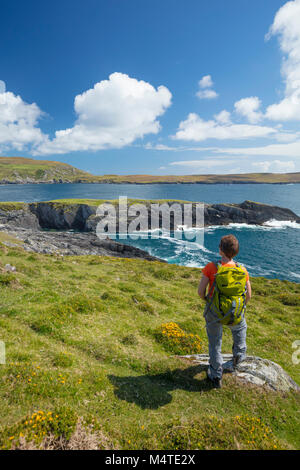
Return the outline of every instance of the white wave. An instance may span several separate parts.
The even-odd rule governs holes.
[[[279,221],[275,219],[270,219],[272,220],[267,221],[262,225],[251,224],[243,223],[231,223],[227,225],[211,226],[205,228],[205,233],[211,233],[219,229],[233,229],[260,230],[269,231],[273,229],[280,229],[291,228],[298,229],[300,228],[300,224],[294,221]]]
[[[258,229],[262,227],[259,225],[254,224],[240,223],[230,223],[227,227],[239,229],[244,229],[242,228],[251,229]]]
[[[292,272],[290,272],[290,276],[291,275],[296,278],[299,279],[300,279],[300,274]]]
[[[300,224],[294,221],[288,221],[290,220],[284,221],[280,221],[273,219],[270,220],[264,223],[264,226],[275,228],[284,228],[288,227],[293,228],[300,228]]]

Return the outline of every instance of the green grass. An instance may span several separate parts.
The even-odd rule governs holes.
[[[80,180],[88,182],[94,179],[91,174],[61,162],[42,160],[38,160],[20,157],[0,157],[0,180],[3,180],[11,182],[17,181],[21,178],[24,179],[29,178],[34,181],[39,181],[46,182],[54,179],[56,180],[71,181],[71,182]]]
[[[17,267],[16,274],[1,273],[0,339],[6,343],[7,364],[0,367],[0,447],[7,448],[17,443],[20,435],[37,441],[46,433],[65,435],[71,433],[78,417],[94,425],[112,448],[126,449],[249,448],[265,449],[276,448],[299,448],[300,400],[299,394],[293,392],[282,394],[243,384],[226,374],[222,390],[210,390],[199,368],[172,357],[174,350],[171,343],[167,345],[157,333],[163,323],[176,322],[188,338],[192,335],[199,335],[203,352],[207,353],[207,341],[202,313],[204,305],[197,295],[197,286],[201,273],[199,269],[137,260],[91,256],[61,258],[39,254],[29,254],[17,247],[10,248],[0,243],[1,259],[0,268],[9,263]],[[253,278],[253,299],[248,309],[248,352],[274,361],[280,364],[299,385],[300,381],[299,367],[292,363],[292,343],[299,338],[299,310],[300,284],[284,281]],[[59,416],[34,428],[35,420],[31,416],[39,411]],[[223,352],[231,352],[230,330],[224,330]]]

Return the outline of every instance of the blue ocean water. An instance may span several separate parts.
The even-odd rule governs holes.
[[[290,280],[296,282],[300,282],[300,224],[279,223],[268,226],[260,226],[241,224],[234,224],[224,227],[209,227],[204,230],[204,244],[193,246],[193,242],[185,239],[178,239],[172,236],[162,234],[160,238],[141,238],[133,241],[130,237],[121,241],[145,250],[154,256],[160,257],[170,263],[200,268],[211,261],[215,261],[220,258],[218,252],[219,241],[221,237],[230,233],[235,235],[238,239],[240,244],[240,251],[235,260],[245,265],[250,275]]]
[[[154,184],[145,185],[125,184],[36,184],[17,185],[0,185],[0,201],[21,201],[25,202],[44,201],[55,199],[74,198],[115,199],[121,195],[130,198],[153,199],[178,199],[201,202],[214,203],[226,202],[231,203],[240,203],[248,199],[253,201],[276,205],[289,208],[300,215],[300,184],[286,184],[282,185],[262,184]]]
[[[188,266],[203,267],[207,262],[217,260],[219,240],[222,236],[229,233],[236,235],[240,242],[240,251],[237,260],[244,264],[252,276],[262,276],[270,278],[277,278],[300,282],[300,224],[277,222],[264,227],[239,224],[233,224],[227,227],[210,227],[205,230],[204,245],[191,245],[192,242],[163,235],[159,238],[146,238],[134,240],[130,238],[121,241],[143,249],[154,255],[164,259],[169,262]],[[155,184],[151,185],[113,184],[47,184],[43,185],[0,185],[0,201],[21,201],[28,202],[67,198],[115,199],[122,195],[130,198],[153,199],[179,199],[212,203],[228,202],[239,203],[247,199],[288,208],[300,216],[300,185],[294,184],[279,185],[257,184],[218,184],[214,185],[196,184]]]

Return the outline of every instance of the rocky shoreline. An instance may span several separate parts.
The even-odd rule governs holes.
[[[27,204],[19,203],[0,203],[0,231],[7,233],[21,241],[24,248],[28,251],[32,251],[52,254],[73,255],[88,255],[115,256],[141,258],[148,260],[159,260],[143,250],[109,239],[100,240],[96,234],[96,227],[101,218],[96,213],[98,205],[94,203],[56,202],[40,202]],[[240,223],[261,225],[270,220],[289,221],[300,223],[300,218],[289,209],[248,201],[238,204],[204,204],[204,226],[225,225],[233,223]],[[150,218],[153,205],[150,201],[143,201],[147,208],[148,218],[150,228]],[[159,208],[159,204],[154,204],[161,226],[163,226],[163,222]],[[194,227],[196,222],[195,203],[192,207],[192,222]],[[174,221],[171,216],[170,230],[177,230]],[[127,221],[128,225],[136,217],[130,216]],[[170,207],[175,201],[164,201]],[[184,202],[176,201],[182,208]],[[119,227],[117,222],[117,233]],[[118,205],[116,211],[118,215]]]

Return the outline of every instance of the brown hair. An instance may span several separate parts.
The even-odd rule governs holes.
[[[237,239],[234,235],[230,234],[222,237],[220,243],[219,247],[222,252],[229,258],[232,258],[238,254],[239,250],[239,243]]]

